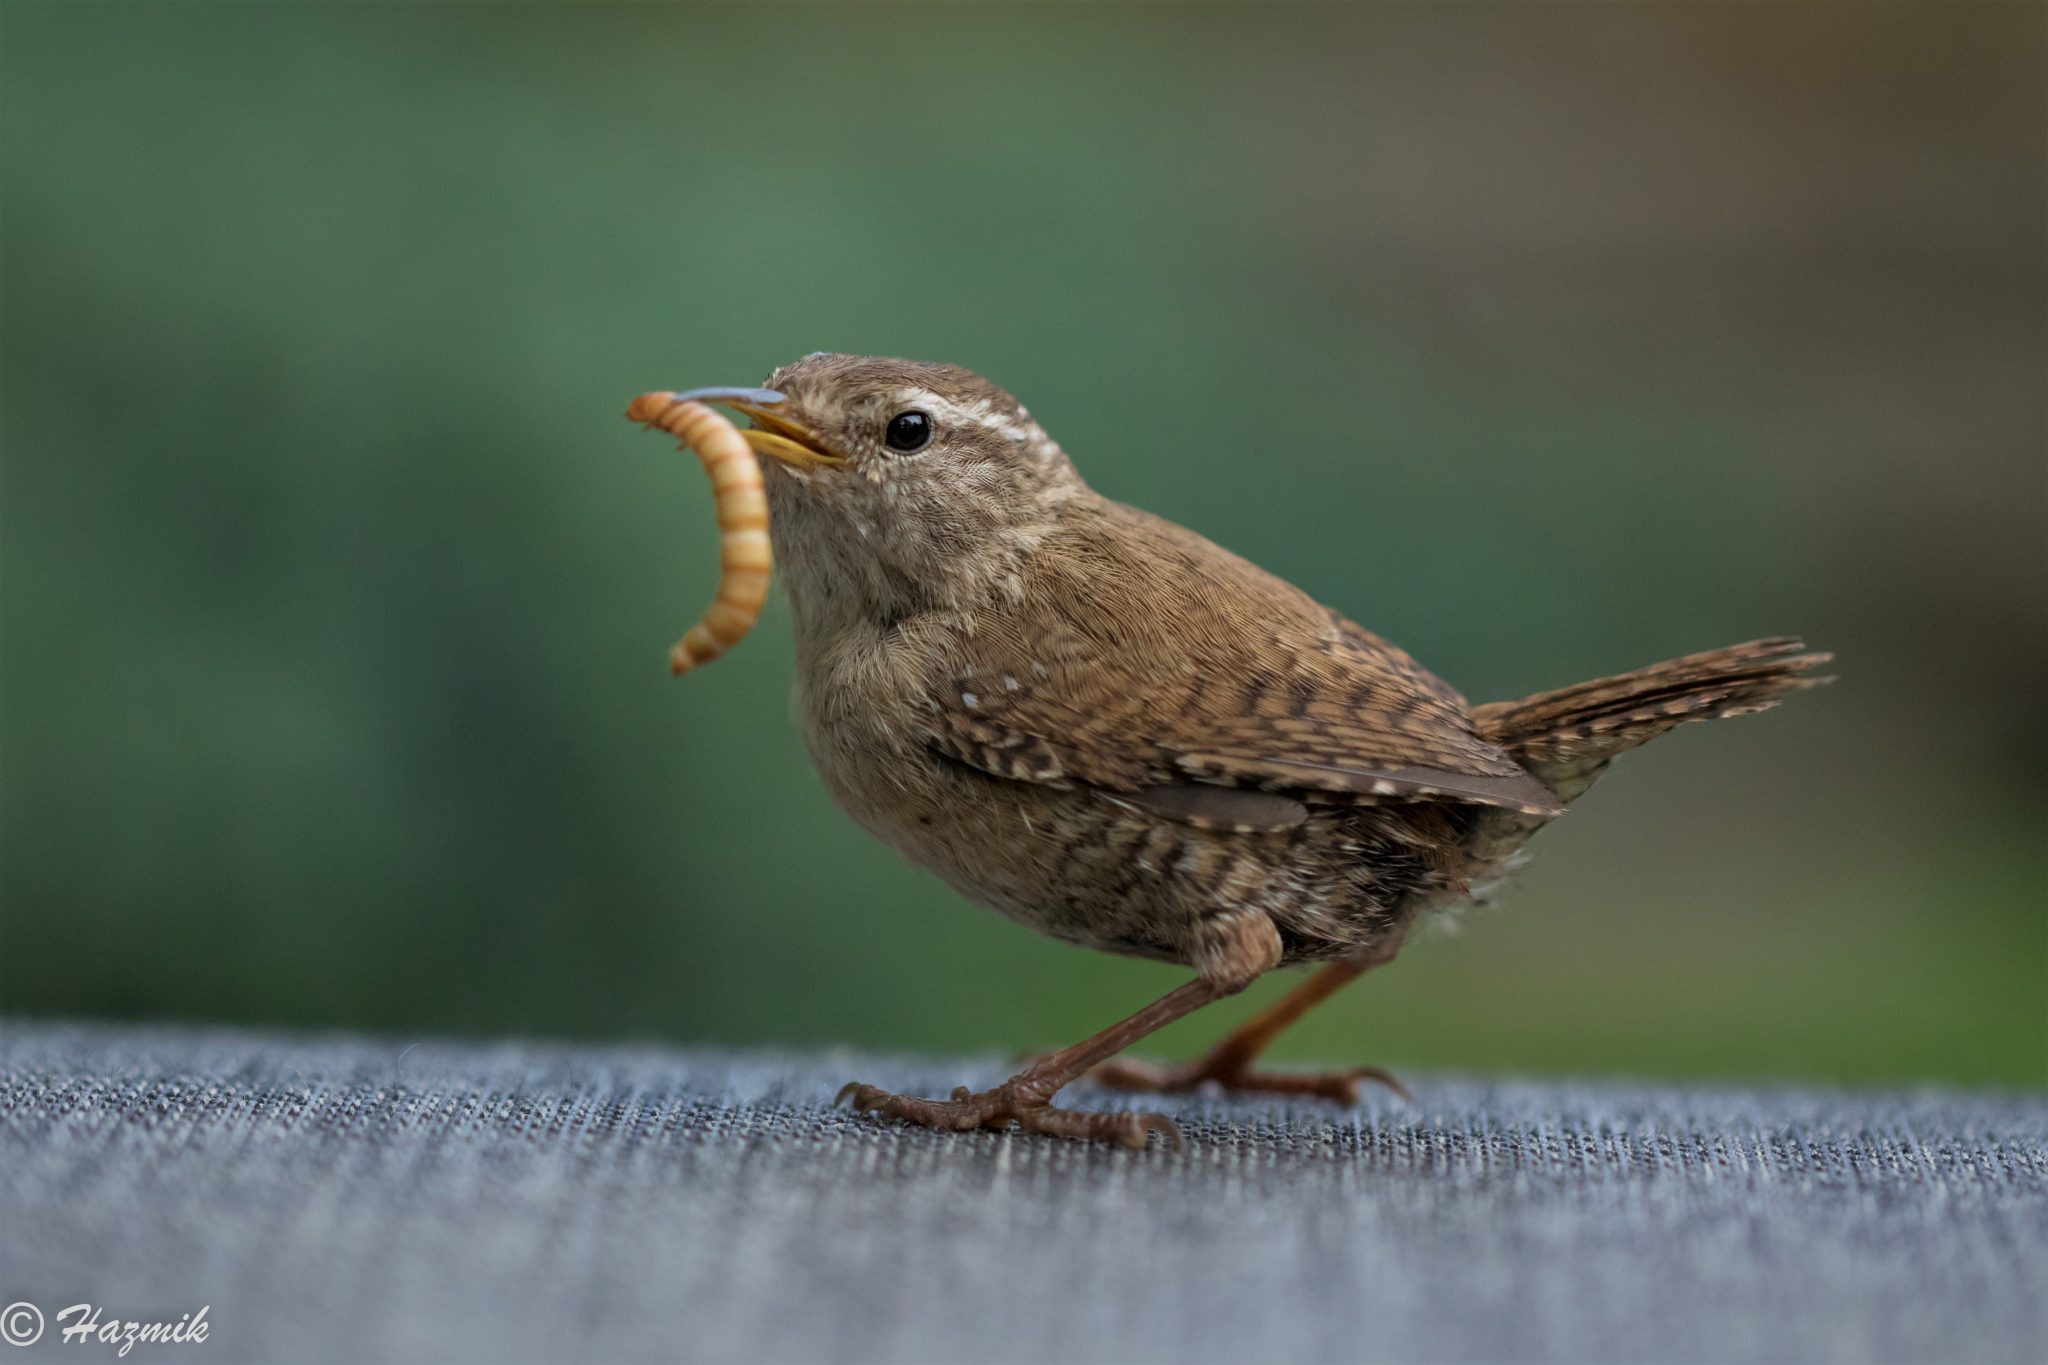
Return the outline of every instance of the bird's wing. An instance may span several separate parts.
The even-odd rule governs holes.
[[[1437,798],[1553,815],[1561,808],[1554,794],[1498,747],[1477,735],[1461,698],[1404,653],[1319,605],[1302,592],[1175,525],[1105,502],[1078,510],[1029,562],[1011,606],[977,612],[935,657],[922,710],[928,747],[952,759],[1009,780],[1094,787],[1189,822],[1265,829],[1299,822],[1309,804]]]

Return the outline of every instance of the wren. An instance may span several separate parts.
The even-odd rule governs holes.
[[[840,1095],[860,1110],[943,1129],[1008,1128],[1143,1147],[1154,1131],[1179,1144],[1179,1128],[1163,1115],[1057,1109],[1054,1094],[1082,1075],[1122,1088],[1178,1092],[1199,1085],[1354,1101],[1361,1080],[1399,1084],[1376,1067],[1300,1076],[1253,1069],[1261,1049],[1316,1002],[1397,953],[1418,915],[1468,900],[1505,875],[1532,834],[1568,809],[1616,756],[1685,722],[1757,712],[1810,685],[1827,657],[1786,636],[1737,645],[1514,701],[1475,706],[1407,654],[1296,588],[1185,528],[1097,495],[1021,404],[989,380],[956,366],[818,352],[772,373],[761,387],[680,394],[745,412],[764,461],[772,543],[795,626],[797,712],[808,751],[831,796],[866,830],[970,899],[1063,942],[1188,966],[1193,979],[1089,1039],[1039,1058],[996,1088],[933,1100],[851,1083]],[[1132,1042],[1282,966],[1321,968],[1274,1005],[1191,1063],[1162,1068],[1116,1058]]]

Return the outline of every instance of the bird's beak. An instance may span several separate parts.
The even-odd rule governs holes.
[[[722,405],[742,413],[755,424],[740,433],[757,455],[773,458],[799,468],[834,466],[846,463],[846,457],[830,450],[814,432],[781,412],[788,404],[787,396],[775,390],[763,388],[715,387],[676,392],[671,396],[677,400]]]

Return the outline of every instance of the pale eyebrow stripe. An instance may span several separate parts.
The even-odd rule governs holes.
[[[937,416],[984,429],[1015,440],[1026,439],[1033,433],[1028,417],[1016,418],[998,411],[986,399],[969,406],[921,389],[898,390],[897,401],[927,408]]]

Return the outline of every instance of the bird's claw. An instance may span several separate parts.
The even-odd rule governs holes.
[[[1137,1112],[1099,1113],[1060,1109],[1007,1083],[988,1091],[974,1092],[961,1085],[944,1101],[897,1094],[866,1083],[850,1082],[839,1091],[833,1106],[848,1102],[856,1113],[872,1112],[896,1120],[949,1131],[983,1129],[1006,1131],[1013,1122],[1023,1131],[1084,1141],[1108,1141],[1136,1151],[1146,1148],[1152,1133],[1159,1133],[1175,1150],[1184,1150],[1184,1138],[1176,1122],[1162,1114]]]
[[[1292,1074],[1255,1071],[1241,1063],[1215,1058],[1203,1058],[1173,1066],[1161,1066],[1129,1058],[1114,1058],[1089,1071],[1088,1078],[1112,1089],[1160,1093],[1184,1093],[1212,1083],[1226,1091],[1314,1096],[1347,1105],[1359,1102],[1361,1082],[1376,1082],[1412,1104],[1412,1093],[1391,1073],[1376,1066],[1360,1066],[1318,1074]]]

